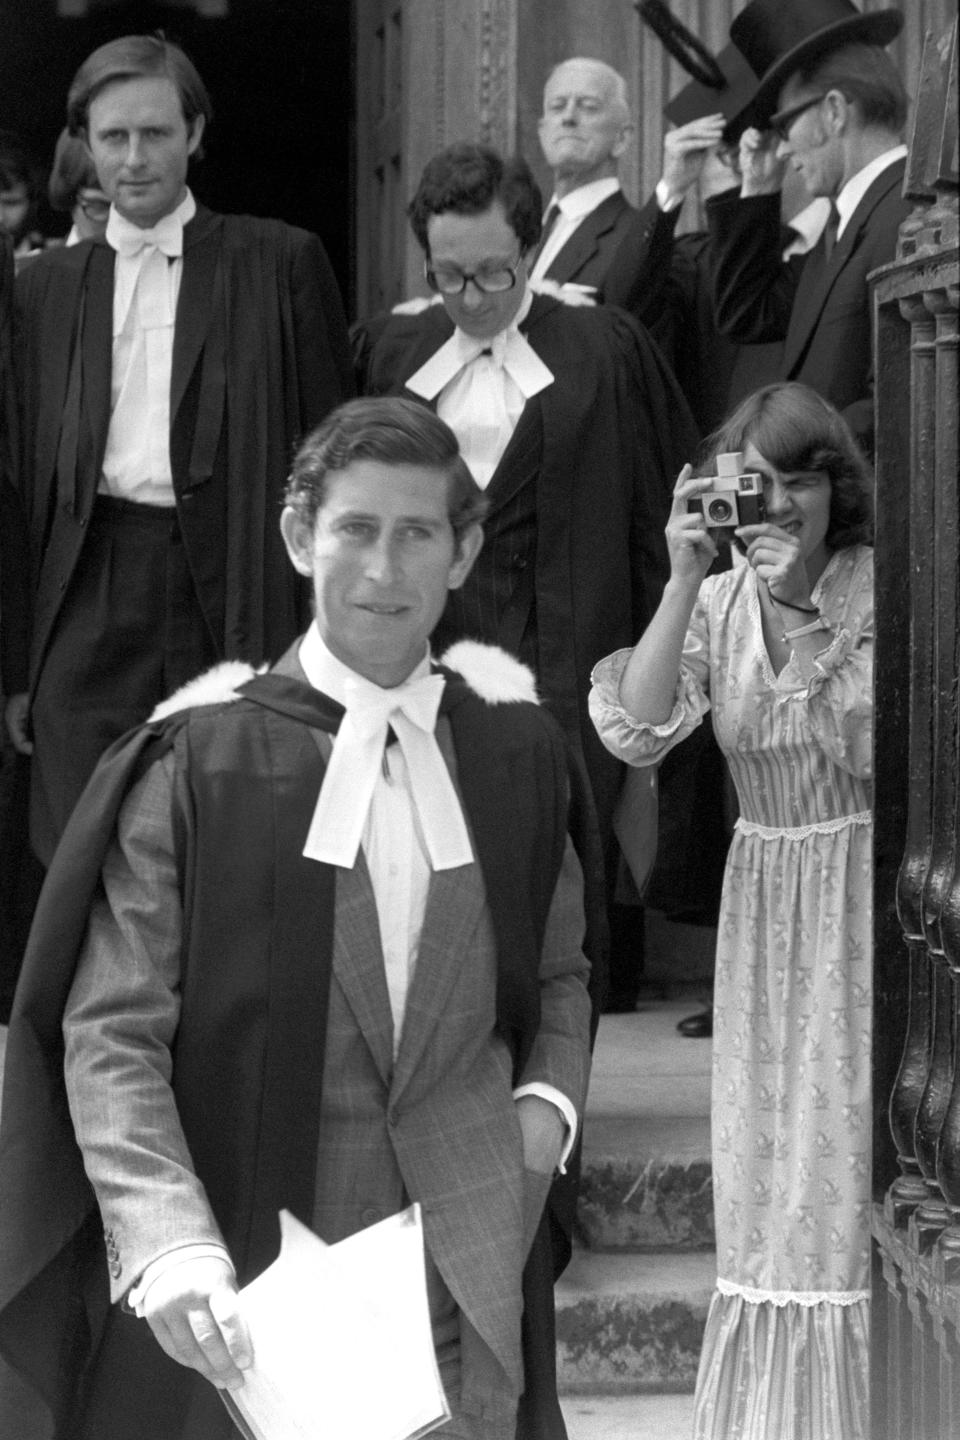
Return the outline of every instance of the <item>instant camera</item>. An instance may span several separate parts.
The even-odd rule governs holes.
[[[762,476],[756,472],[743,472],[743,456],[741,452],[720,453],[716,458],[717,477],[709,489],[688,500],[688,512],[702,511],[706,525],[712,529],[732,530],[742,525],[761,523],[765,518]]]

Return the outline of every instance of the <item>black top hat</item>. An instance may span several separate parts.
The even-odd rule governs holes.
[[[737,118],[736,129],[728,124],[724,138],[733,141],[750,125],[765,129],[775,111],[781,87],[791,74],[829,52],[854,42],[885,46],[897,36],[904,22],[900,10],[888,9],[863,15],[849,0],[751,0],[730,26],[730,38],[760,79],[752,101]]]
[[[750,102],[757,86],[757,76],[736,46],[729,44],[716,57],[685,25],[672,14],[664,0],[636,0],[635,6],[643,21],[659,38],[668,52],[694,79],[664,106],[664,115],[679,126],[706,115],[722,113],[728,123],[735,123],[741,109]]]
[[[719,113],[723,115],[729,127],[737,124],[740,113],[751,101],[757,86],[757,77],[735,45],[729,44],[716,57],[716,65],[723,78],[722,86],[706,84],[695,78],[664,106],[663,113],[675,124],[679,126],[706,115]]]

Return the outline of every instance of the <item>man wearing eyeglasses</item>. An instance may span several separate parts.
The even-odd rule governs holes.
[[[3,673],[7,728],[18,751],[31,753],[30,835],[35,852],[47,866],[70,813],[101,753],[178,685],[220,659],[271,660],[284,649],[305,621],[309,597],[289,570],[274,524],[294,442],[351,389],[346,328],[336,283],[318,238],[276,221],[216,215],[196,201],[186,181],[190,163],[200,152],[211,107],[203,81],[183,51],[159,37],[134,35],[101,45],[79,68],[68,97],[68,125],[89,149],[109,210],[104,243],[90,240],[41,255],[18,277],[17,294],[20,434],[19,480],[25,534],[4,526],[4,560],[22,580],[17,622],[4,626]]]
[[[426,282],[443,300],[418,315],[390,315],[370,321],[358,330],[358,385],[365,394],[409,394],[432,406],[457,434],[461,452],[489,500],[484,547],[465,585],[450,598],[433,640],[438,652],[462,636],[498,643],[531,666],[546,701],[586,763],[605,840],[609,841],[622,770],[598,745],[586,711],[587,676],[606,645],[627,645],[642,632],[664,583],[663,517],[673,479],[697,437],[676,381],[642,329],[613,307],[573,307],[529,289],[529,262],[541,232],[541,195],[525,160],[505,159],[482,145],[458,143],[428,162],[409,208],[412,228],[424,251]]]
[[[901,29],[902,14],[890,9],[863,15],[847,0],[752,0],[731,25],[730,38],[761,78],[752,100],[725,139],[740,140],[741,192],[715,198],[706,206],[715,250],[714,292],[718,327],[740,342],[785,341],[779,378],[806,382],[842,410],[866,448],[873,448],[872,317],[867,275],[895,258],[898,229],[911,207],[901,195],[907,151],[901,140],[908,104],[902,80],[885,49]],[[784,262],[780,252],[780,188],[787,167],[798,174],[809,193],[831,201],[831,216],[818,244],[805,257]]]

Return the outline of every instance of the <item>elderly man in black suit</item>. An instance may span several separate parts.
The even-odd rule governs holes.
[[[562,287],[562,299],[603,300],[606,274],[626,234],[634,234],[639,212],[626,199],[618,179],[619,160],[629,147],[635,129],[630,114],[626,80],[604,61],[577,56],[559,63],[547,78],[538,130],[542,151],[554,177],[554,192],[546,211],[541,239],[529,267],[533,282],[549,282],[542,288]]]
[[[241,658],[256,662],[279,655],[303,625],[308,598],[289,567],[274,522],[294,442],[349,391],[351,382],[345,322],[337,286],[318,238],[277,221],[215,215],[196,202],[187,184],[188,164],[200,152],[211,105],[201,78],[181,49],[156,36],[127,36],[100,47],[81,65],[68,94],[68,122],[89,144],[102,189],[112,202],[105,239],[52,250],[33,260],[16,281],[17,377],[20,418],[19,487],[25,536],[4,526],[4,561],[20,574],[20,602],[5,620],[3,664],[9,730],[19,750],[32,750],[31,839],[40,859],[47,864],[69,814],[101,752],[176,686],[216,659]]]
[[[777,377],[807,383],[842,410],[867,449],[872,443],[872,316],[867,274],[895,258],[898,231],[911,206],[901,195],[907,150],[901,142],[907,107],[904,85],[884,47],[900,32],[902,15],[890,9],[863,15],[847,0],[752,0],[731,25],[730,36],[760,79],[753,101],[739,116],[741,192],[713,199],[707,207],[715,254],[714,287],[717,323],[725,333],[742,342],[784,340],[783,356]],[[784,168],[789,165],[800,175],[809,193],[831,200],[831,218],[819,242],[802,260],[781,258],[780,193]]]

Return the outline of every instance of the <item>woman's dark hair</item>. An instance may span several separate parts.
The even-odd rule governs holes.
[[[48,186],[48,195],[52,209],[68,213],[74,210],[80,189],[99,188],[99,181],[92,157],[84,141],[64,128],[57,140]]]
[[[428,224],[431,217],[449,212],[465,215],[485,213],[496,200],[502,204],[507,219],[525,253],[535,246],[540,237],[542,218],[542,197],[529,165],[520,157],[504,159],[491,148],[475,143],[462,142],[450,146],[433,156],[424,169],[417,189],[408,207],[408,214],[414,234],[425,254],[429,257]]]
[[[837,411],[814,390],[795,381],[765,386],[748,396],[704,444],[704,462],[698,469],[708,474],[718,453],[743,451],[751,443],[770,465],[785,474],[823,470],[830,479],[830,511],[825,543],[832,550],[873,542],[873,474],[847,423]]]
[[[483,521],[489,504],[462,457],[454,431],[431,410],[419,403],[399,397],[369,397],[348,401],[330,413],[299,447],[287,485],[285,503],[296,511],[300,520],[312,529],[327,496],[327,476],[347,469],[356,460],[371,459],[390,465],[413,464],[445,473],[448,484],[448,512],[458,549],[464,532],[474,523]]]
[[[208,92],[195,67],[182,49],[160,35],[133,35],[119,38],[99,47],[83,63],[72,81],[67,100],[67,121],[70,132],[75,135],[86,135],[90,104],[101,91],[111,83],[142,78],[167,78],[173,83],[179,96],[184,119],[191,129],[198,116],[202,116],[208,125],[212,119],[212,106]],[[195,153],[198,158],[202,150],[199,146]]]

